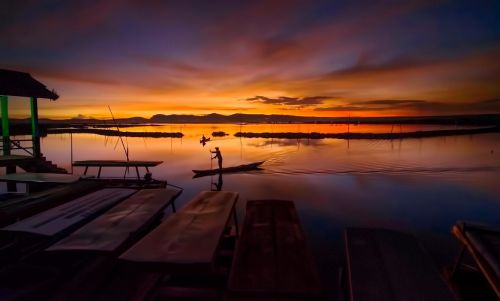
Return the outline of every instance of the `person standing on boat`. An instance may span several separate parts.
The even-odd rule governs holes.
[[[211,151],[211,153],[216,154],[211,158],[213,159],[217,158],[218,160],[219,169],[221,170],[222,169],[222,165],[223,159],[220,151],[218,147],[215,147],[215,151]]]

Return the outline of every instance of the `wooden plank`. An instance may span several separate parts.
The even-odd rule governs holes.
[[[47,251],[61,251],[76,250],[99,251],[113,252],[120,248],[133,234],[138,232],[146,225],[150,224],[154,219],[159,217],[162,212],[181,192],[181,190],[175,189],[146,189],[138,192],[70,235],[47,249]]]
[[[376,229],[361,229],[351,228],[346,230],[345,235],[348,274],[351,300],[372,300],[397,301],[401,300],[410,301],[424,300],[433,301],[455,300],[450,290],[444,282],[429,256],[421,247],[413,236],[395,231]]]
[[[3,228],[0,231],[29,233],[47,236],[54,236],[74,226],[90,219],[99,213],[111,207],[137,191],[133,189],[121,188],[105,188],[78,198],[65,204],[59,206],[43,212],[29,218]]]
[[[181,210],[167,219],[158,227],[122,255],[119,259],[130,261],[148,263],[159,263],[175,265],[185,265],[212,266],[219,243],[238,197],[238,193],[228,192],[211,192],[200,193]]]
[[[159,165],[163,163],[163,161],[136,161],[114,160],[83,160],[81,161],[74,161],[73,166],[96,167],[132,167],[136,166],[141,167],[153,167]]]
[[[252,300],[259,300],[266,298],[277,300],[302,296],[317,297],[321,294],[319,277],[305,240],[305,236],[292,201],[265,200],[261,201],[248,201],[247,206],[247,211],[240,238],[236,249],[229,281],[229,289],[234,297]]]
[[[11,173],[13,174],[8,174],[0,176],[0,181],[8,182],[31,183],[58,183],[65,184],[77,182],[81,178],[78,176],[68,174],[46,173]]]
[[[26,196],[11,198],[0,202],[0,227],[5,226],[43,211],[79,197],[92,191],[94,191],[102,187],[102,183],[91,181],[79,181],[73,184],[61,185]]]

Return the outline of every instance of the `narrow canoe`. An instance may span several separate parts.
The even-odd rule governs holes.
[[[245,164],[237,166],[228,167],[220,169],[216,168],[217,169],[199,170],[193,170],[194,174],[195,172],[195,177],[198,177],[210,175],[214,175],[220,173],[230,173],[243,171],[247,171],[259,169],[259,166],[265,162],[263,161],[259,161],[261,162],[256,162],[248,164]]]

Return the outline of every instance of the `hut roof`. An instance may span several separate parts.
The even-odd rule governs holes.
[[[46,86],[32,77],[29,73],[27,73],[3,69],[0,69],[0,95],[43,98],[49,99],[56,100],[59,96],[53,91],[48,90]]]

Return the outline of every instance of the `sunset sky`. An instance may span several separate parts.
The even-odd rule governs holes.
[[[0,1],[0,68],[29,72],[61,96],[56,102],[40,100],[40,116],[52,118],[89,117],[109,117],[108,104],[119,117],[139,116],[148,117],[154,114],[261,113],[330,116],[368,116],[500,113],[500,1],[367,1],[258,1],[158,1],[124,1],[114,0],[92,1]],[[26,101],[13,106],[12,111],[23,107]]]

